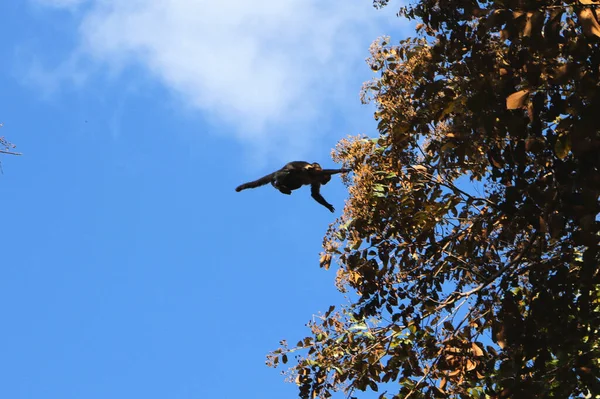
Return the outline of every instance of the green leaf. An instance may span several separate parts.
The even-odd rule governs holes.
[[[556,156],[561,159],[565,159],[568,155],[571,150],[571,142],[570,135],[566,134],[562,134],[558,139],[555,144],[554,149]]]
[[[353,326],[348,329],[350,331],[366,330],[367,328],[367,326],[363,324],[358,324]]]
[[[369,387],[375,392],[379,391],[378,390],[378,386],[374,381],[370,380],[369,383]]]

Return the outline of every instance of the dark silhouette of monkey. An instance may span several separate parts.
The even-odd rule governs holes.
[[[317,163],[310,163],[302,161],[296,161],[288,163],[280,169],[257,180],[240,185],[235,190],[238,192],[247,189],[259,187],[270,183],[283,194],[290,195],[292,191],[297,189],[304,185],[311,185],[311,197],[334,213],[335,208],[323,198],[320,193],[320,186],[329,182],[334,174],[351,172],[351,170],[346,168],[338,169],[324,169]]]

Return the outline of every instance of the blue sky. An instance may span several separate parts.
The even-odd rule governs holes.
[[[327,227],[342,210],[347,193],[339,178],[323,188],[324,197],[337,208],[335,216],[311,199],[307,187],[286,197],[269,187],[236,193],[233,187],[281,167],[286,161],[303,159],[334,168],[328,154],[339,139],[349,135],[375,133],[371,107],[360,104],[358,94],[362,82],[374,76],[364,62],[371,41],[384,33],[399,38],[403,26],[391,7],[377,12],[368,0],[346,2],[295,0],[284,1],[100,0],[25,0],[1,2],[0,123],[0,134],[16,144],[23,157],[1,157],[0,193],[3,221],[0,238],[3,250],[0,284],[0,369],[2,398],[213,398],[295,398],[297,388],[264,364],[265,356],[283,337],[293,342],[308,332],[303,326],[313,315],[345,300],[333,287],[335,270],[323,271],[317,266],[322,239]]]

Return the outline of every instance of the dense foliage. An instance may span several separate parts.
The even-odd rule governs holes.
[[[422,0],[400,10],[399,16],[418,20],[417,36],[393,45],[383,38],[372,44],[370,64],[380,77],[365,85],[365,100],[375,101],[379,135],[374,139],[358,137],[340,141],[333,158],[355,171],[349,184],[350,196],[342,217],[327,231],[322,267],[338,264],[337,287],[348,295],[350,303],[337,310],[333,308],[309,324],[312,334],[292,347],[284,344],[269,357],[270,365],[286,362],[291,351],[298,357],[289,372],[294,376],[302,398],[328,398],[338,389],[353,397],[366,390],[381,391],[381,398],[460,398],[600,397],[600,316],[599,223],[600,201],[600,10],[598,1],[514,0]]]

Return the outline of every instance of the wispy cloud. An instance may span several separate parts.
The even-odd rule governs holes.
[[[36,93],[40,98],[49,99],[59,91],[62,85],[66,83],[75,88],[79,88],[84,86],[91,71],[89,63],[85,63],[83,59],[76,53],[72,54],[57,66],[50,68],[43,64],[41,58],[33,51],[25,46],[18,49],[16,59],[18,63],[18,68],[21,72],[20,78],[24,84],[36,89]]]
[[[88,0],[34,0],[38,3],[45,6],[56,7],[71,7],[76,6]]]
[[[225,1],[203,0],[89,0],[81,9],[80,46],[76,51],[112,68],[120,68],[135,65],[146,69],[188,103],[234,128],[238,137],[252,141],[273,137],[282,125],[294,125],[305,128],[323,116],[323,110],[330,110],[341,94],[352,93],[354,102],[358,88],[354,82],[349,87],[348,79],[367,72],[363,60],[367,54],[368,43],[376,37],[386,33],[386,19],[391,15],[373,9],[369,0],[336,1],[332,0],[233,0]],[[80,3],[74,0],[36,0],[42,3],[68,7]],[[275,139],[286,141],[306,141],[309,132],[302,138],[291,138],[283,134]]]

